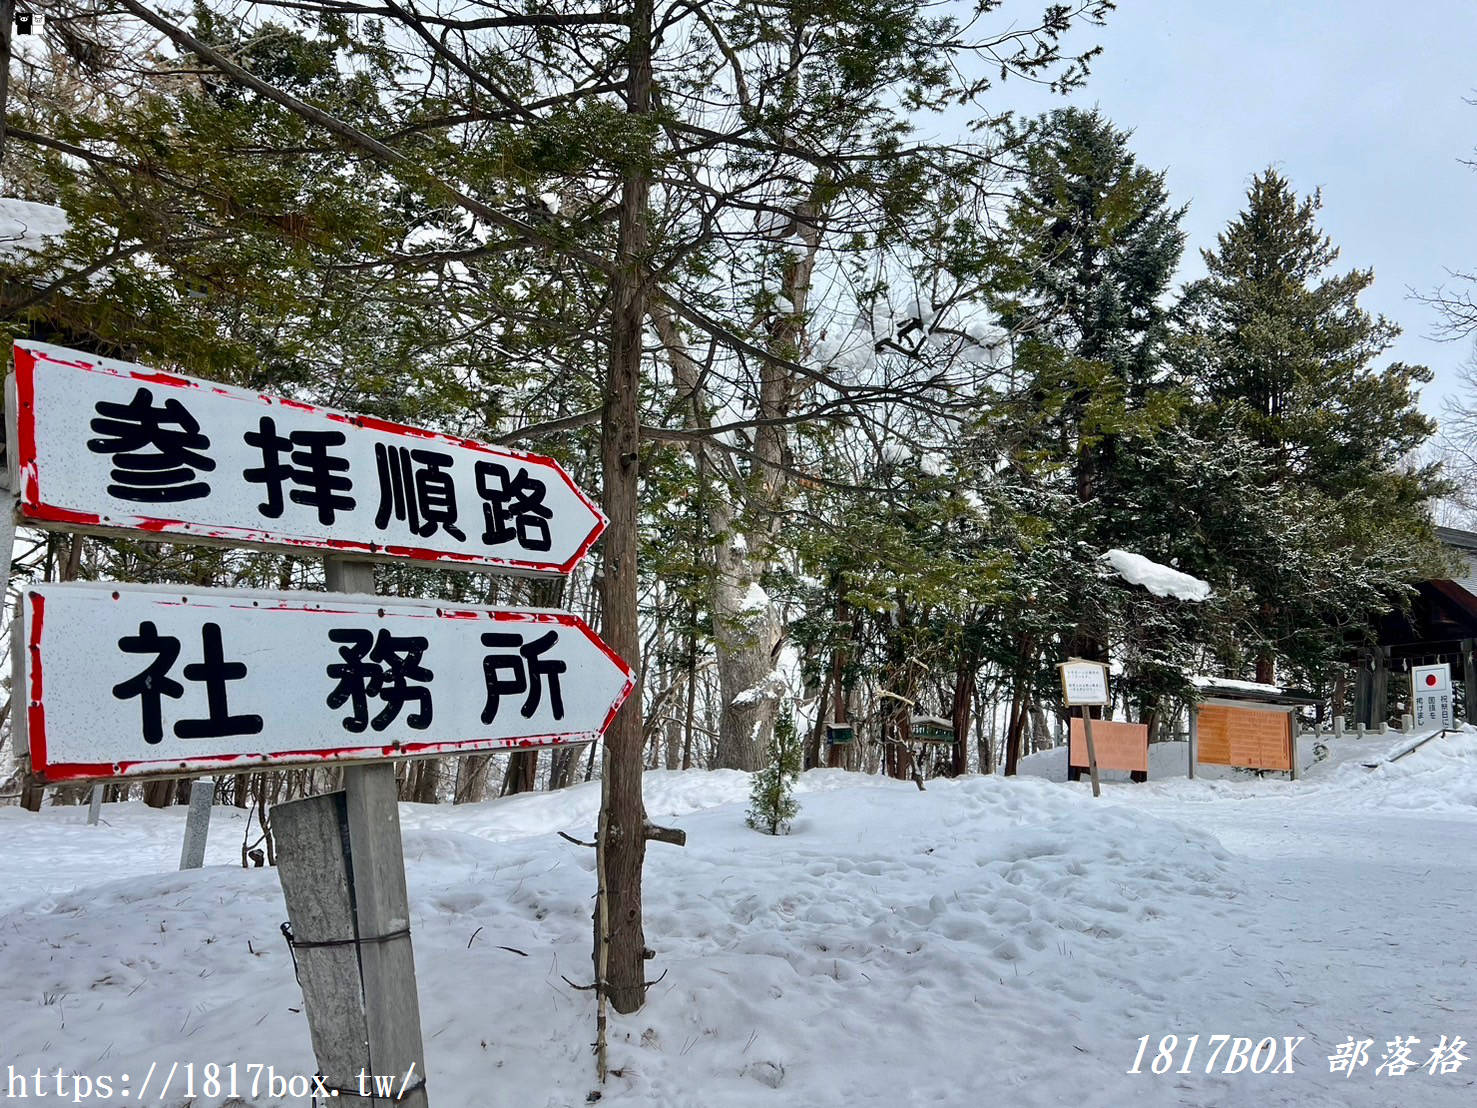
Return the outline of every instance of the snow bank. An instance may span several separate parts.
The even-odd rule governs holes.
[[[1305,783],[1249,777],[1111,785],[1094,801],[1086,788],[1025,777],[908,783],[826,769],[801,775],[801,813],[790,836],[760,836],[742,825],[750,776],[732,771],[646,774],[646,806],[653,820],[686,828],[687,848],[651,845],[645,878],[646,940],[657,952],[647,1007],[612,1022],[612,1075],[600,1103],[635,1108],[893,1108],[900,1105],[1386,1104],[1391,1090],[1371,1072],[1387,1037],[1465,1033],[1477,1011],[1477,992],[1460,939],[1477,920],[1477,863],[1465,847],[1477,822],[1477,732],[1441,738],[1371,772],[1358,759],[1390,751],[1393,737],[1362,740],[1312,767]],[[0,920],[0,1005],[9,1062],[19,1071],[144,1072],[149,1062],[257,1061],[302,1074],[315,1068],[289,955],[276,929],[285,915],[275,872],[226,866],[172,874],[184,813],[109,804],[103,827],[86,828],[84,807],[0,813],[8,849],[0,857],[8,905]],[[430,1087],[438,1105],[573,1108],[591,1092],[594,998],[562,980],[589,981],[594,852],[558,839],[556,829],[589,835],[600,792],[597,783],[470,806],[401,806]],[[1128,1075],[1140,1034],[1306,1035],[1295,1075]],[[1404,1102],[1443,1107],[1469,1103],[1469,1072],[1404,1077]],[[1330,1076],[1326,1055],[1349,1034],[1378,1039],[1367,1072]],[[209,861],[226,863],[238,852],[244,814],[217,808]],[[1155,744],[1150,772],[1167,769],[1184,744]],[[1065,755],[1061,749],[1023,760],[1028,767]],[[197,1097],[191,1108],[219,1108],[223,1098]]]
[[[1106,805],[1088,809],[1069,791],[1046,783],[984,778],[931,783],[925,794],[909,783],[823,770],[801,778],[802,812],[790,837],[759,836],[742,825],[747,774],[650,774],[648,806],[656,821],[683,814],[688,848],[651,847],[646,865],[646,927],[662,978],[641,1014],[614,1021],[611,1082],[601,1103],[648,1106],[869,1105],[976,1103],[1019,1081],[1012,1103],[1027,1104],[1043,1041],[1092,1047],[1108,997],[1116,1004],[1141,992],[1126,953],[1169,950],[1190,903],[1224,913],[1242,893],[1223,850],[1206,834]],[[0,1015],[7,1028],[7,1060],[23,1068],[143,1071],[151,1060],[253,1060],[308,1074],[314,1066],[289,955],[277,931],[284,914],[275,872],[224,867],[106,881],[14,908],[0,919]],[[560,979],[588,980],[593,853],[554,837],[554,826],[589,831],[599,791],[595,785],[464,808],[405,806],[405,846],[430,1080],[446,1105],[580,1105],[590,1088],[594,999]],[[88,857],[98,878],[119,871],[114,828],[83,828],[80,809],[9,821],[10,840],[46,841],[62,830],[75,857]],[[108,821],[174,833],[180,824],[109,805]],[[969,1067],[939,1067],[964,1042],[975,1059]]]
[[[1130,583],[1143,586],[1156,596],[1171,597],[1193,602],[1200,602],[1209,598],[1212,590],[1207,582],[1126,550],[1112,549],[1101,556],[1118,575]]]

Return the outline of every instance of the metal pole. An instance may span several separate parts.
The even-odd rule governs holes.
[[[1300,774],[1298,748],[1298,728],[1296,722],[1296,708],[1287,712],[1290,757],[1289,762],[1290,779],[1295,782],[1300,780]]]

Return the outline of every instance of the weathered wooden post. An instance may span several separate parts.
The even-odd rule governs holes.
[[[90,794],[87,822],[89,826],[95,826],[99,823],[101,806],[105,787],[99,783],[92,787]]]
[[[343,792],[287,818],[290,835],[277,828],[278,861],[293,934],[291,940],[296,954],[333,949],[332,942],[344,942],[352,957],[330,954],[303,979],[304,1000],[320,1068],[347,1105],[424,1107],[428,1100],[394,767],[391,762],[346,767]],[[332,556],[325,559],[326,584],[330,591],[374,595],[374,565]],[[360,1073],[395,1078],[396,1097],[342,1098],[365,1087],[357,1084]],[[364,1039],[360,1045],[358,1015],[344,1010],[345,972],[351,971],[361,994]],[[293,839],[300,830],[306,837],[300,849]],[[338,936],[314,936],[320,927]],[[330,811],[341,832],[332,834]],[[274,823],[279,812],[293,805],[273,808]]]
[[[1096,797],[1100,796],[1100,785],[1095,743],[1092,727],[1091,708],[1082,708],[1085,740],[1088,754],[1090,776],[1093,794]]]
[[[426,1108],[426,1076],[393,765],[384,763],[349,768],[345,790],[277,805],[271,813],[277,844],[277,863],[289,917],[289,937],[320,1075],[344,1108]]]
[[[296,976],[303,993],[313,1051],[323,1084],[338,1094],[334,1100],[346,1108],[369,1108],[372,1101],[361,1094],[360,1074],[376,1073],[370,1051],[365,997],[359,970],[360,937],[345,842],[348,834],[345,793],[335,792],[275,805],[270,815],[277,846],[277,866],[289,918],[287,930]]]

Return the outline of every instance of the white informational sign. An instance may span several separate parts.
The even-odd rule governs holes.
[[[1088,706],[1105,705],[1109,703],[1107,668],[1106,664],[1090,661],[1074,660],[1059,664],[1062,683],[1064,702],[1067,706]]]
[[[605,518],[554,460],[166,373],[40,343],[15,344],[15,371],[7,405],[21,516],[31,523],[70,530],[141,531],[166,539],[416,560],[535,574],[568,573],[603,531]]]
[[[23,691],[24,717],[34,770],[48,781],[209,772],[263,765],[471,752],[592,741],[602,733],[634,685],[632,673],[579,618],[565,612],[504,610],[320,593],[270,593],[77,583],[31,586],[23,591],[14,689]]]
[[[1412,667],[1412,707],[1415,727],[1419,729],[1432,728],[1450,728],[1454,726],[1452,700],[1451,674],[1449,664]]]

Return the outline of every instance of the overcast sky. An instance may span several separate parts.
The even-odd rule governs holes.
[[[1442,398],[1459,392],[1458,370],[1471,359],[1471,344],[1433,341],[1438,316],[1409,297],[1409,290],[1428,293],[1445,280],[1449,269],[1477,270],[1477,172],[1461,164],[1477,145],[1477,83],[1477,0],[1233,0],[1120,0],[1106,27],[1092,32],[1105,48],[1086,87],[1070,99],[1081,106],[1097,105],[1115,124],[1135,132],[1131,147],[1145,166],[1165,170],[1172,199],[1189,205],[1184,226],[1190,238],[1182,278],[1202,275],[1199,253],[1241,208],[1252,173],[1273,164],[1302,193],[1323,189],[1322,227],[1341,249],[1340,268],[1374,267],[1376,281],[1361,302],[1405,328],[1392,357],[1430,366],[1437,378],[1426,390],[1422,407],[1439,417]],[[1016,84],[1007,98],[1020,105],[1023,87]],[[1062,101],[1042,96],[1040,110]]]

